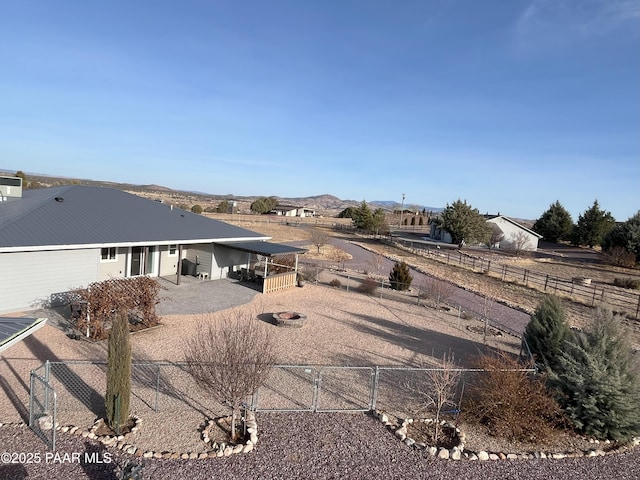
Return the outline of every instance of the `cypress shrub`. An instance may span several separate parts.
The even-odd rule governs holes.
[[[129,336],[128,317],[122,313],[114,317],[108,340],[107,381],[105,400],[106,413],[108,426],[113,429],[126,424],[129,416],[129,412],[131,385],[131,349]],[[116,418],[116,397],[120,398],[119,418]]]
[[[525,329],[524,339],[527,343],[531,352],[534,356],[536,362],[541,369],[551,375],[557,370],[559,359],[565,347],[565,342],[571,334],[564,310],[560,299],[555,296],[546,296],[536,309]]]
[[[401,262],[395,262],[394,266],[390,273],[389,278],[390,283],[392,289],[403,291],[409,289],[411,285],[413,278],[410,272],[409,266],[403,261]]]
[[[560,398],[567,416],[580,432],[603,439],[609,439],[622,443],[627,443],[640,433],[640,377],[637,360],[633,355],[628,333],[623,325],[619,316],[613,314],[609,308],[599,307],[596,311],[589,331],[575,335],[574,340],[567,343],[567,348],[560,358],[559,376],[556,381],[557,387],[562,394]]]

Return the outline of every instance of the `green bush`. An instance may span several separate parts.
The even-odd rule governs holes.
[[[525,329],[524,338],[539,367],[546,372],[551,373],[557,371],[559,359],[565,347],[565,342],[571,333],[561,301],[557,296],[546,296],[536,309]]]
[[[408,265],[403,261],[401,262],[395,262],[394,266],[390,273],[389,278],[390,283],[392,289],[402,291],[407,290],[410,288],[413,278],[410,273],[410,269]]]
[[[615,278],[613,282],[615,286],[629,289],[640,290],[640,280],[636,279],[628,278]]]
[[[560,394],[561,403],[568,417],[580,432],[600,438],[626,443],[640,433],[640,376],[638,362],[633,355],[627,329],[623,326],[621,317],[612,313],[610,309],[598,306],[592,320],[591,328],[587,331],[574,335],[573,341],[567,343],[562,356],[558,378],[554,382]]]

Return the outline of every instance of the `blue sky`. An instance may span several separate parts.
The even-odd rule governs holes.
[[[330,193],[344,199],[393,200],[438,207],[462,198],[481,211],[535,219],[558,199],[576,219],[596,199],[620,221],[640,210],[640,0],[298,0],[52,1],[0,1],[0,167],[5,169],[194,190],[216,194],[302,196]]]

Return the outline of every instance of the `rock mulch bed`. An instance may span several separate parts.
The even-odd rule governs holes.
[[[107,446],[111,446],[131,455],[144,458],[169,459],[200,459],[226,457],[236,454],[252,452],[258,441],[258,430],[254,412],[247,412],[245,424],[249,437],[244,444],[230,444],[212,441],[209,436],[210,429],[214,426],[215,420],[207,419],[202,430],[202,439],[209,448],[204,452],[182,452],[142,450],[127,441],[128,434],[137,432],[142,421],[138,416],[133,417],[135,423],[130,432],[124,435],[97,435],[96,433],[103,420],[96,421],[92,427],[85,430],[73,425],[63,426],[56,426],[57,431],[97,441]]]
[[[454,429],[458,444],[449,449],[442,447],[438,448],[415,440],[407,435],[407,427],[415,421],[427,423],[433,423],[434,419],[423,419],[419,420],[409,419],[404,419],[400,424],[391,422],[387,414],[376,410],[373,416],[382,422],[402,442],[408,446],[428,452],[430,456],[446,460],[477,460],[481,461],[494,460],[520,460],[576,458],[602,456],[626,452],[640,445],[640,437],[636,437],[630,445],[615,445],[609,441],[601,442],[595,439],[589,442],[594,444],[594,448],[584,451],[560,452],[512,452],[464,451],[466,436],[459,428],[445,421],[440,422],[443,427]]]

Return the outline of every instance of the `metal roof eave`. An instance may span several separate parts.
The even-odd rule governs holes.
[[[44,327],[48,319],[46,318],[23,318],[25,317],[14,318],[0,317],[0,324],[3,320],[11,322],[15,322],[21,320],[33,320],[29,325],[22,329],[14,332],[11,335],[4,339],[0,337],[0,353],[34,333],[41,328]]]
[[[282,244],[264,241],[254,241],[232,242],[226,241],[214,242],[218,245],[227,247],[245,252],[258,254],[270,257],[275,255],[292,253],[299,254],[307,252],[307,249]]]
[[[66,250],[75,250],[99,248],[116,247],[148,246],[169,245],[205,244],[214,243],[220,243],[229,241],[234,242],[251,242],[255,241],[264,242],[273,238],[265,235],[264,237],[249,237],[227,238],[194,239],[182,240],[170,240],[108,243],[83,244],[69,245],[40,245],[28,246],[0,247],[0,253],[28,252]]]

